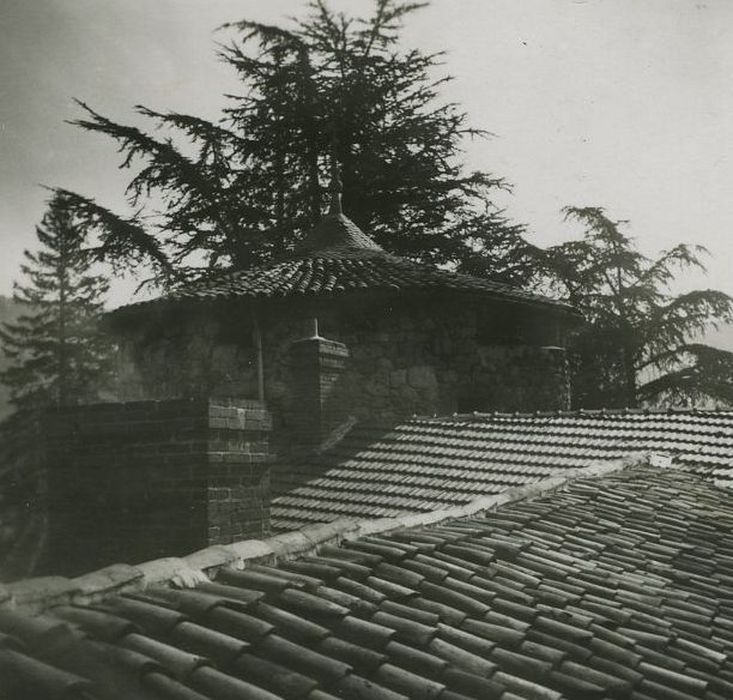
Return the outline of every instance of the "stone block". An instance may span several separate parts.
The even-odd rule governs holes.
[[[433,367],[427,366],[414,366],[407,369],[407,382],[414,390],[437,391],[438,384]]]
[[[373,377],[364,384],[364,391],[371,396],[384,397],[389,396],[389,384],[379,380],[379,378]]]
[[[404,387],[407,383],[407,370],[403,369],[399,369],[391,372],[390,375],[390,384],[393,388]]]
[[[415,412],[420,398],[418,392],[407,384],[398,387],[392,391],[392,407],[383,407],[379,413],[379,419],[384,420],[385,414],[408,415]]]

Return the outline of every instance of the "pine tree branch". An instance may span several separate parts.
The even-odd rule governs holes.
[[[157,238],[146,231],[137,218],[123,218],[98,204],[94,200],[61,188],[50,188],[79,219],[85,227],[95,230],[100,234],[101,244],[88,250],[96,261],[108,262],[114,265],[134,266],[143,261],[149,262],[160,269],[168,278],[175,274],[167,255]]]

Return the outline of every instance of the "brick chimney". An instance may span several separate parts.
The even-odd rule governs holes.
[[[290,349],[293,405],[290,414],[291,449],[295,451],[308,451],[319,448],[348,418],[349,410],[347,394],[339,384],[346,367],[349,354],[348,348],[342,343],[319,336],[314,323],[314,336],[293,342]]]
[[[182,399],[174,400],[100,404],[53,411],[46,417],[46,457],[49,491],[49,533],[46,562],[47,573],[70,575],[113,563],[137,563],[159,557],[185,555],[203,547],[269,534],[270,462],[269,445],[270,417],[261,401]]]

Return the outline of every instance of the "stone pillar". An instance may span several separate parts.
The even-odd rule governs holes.
[[[261,401],[195,400],[175,400],[100,404],[56,410],[48,414],[45,427],[49,504],[49,532],[45,570],[49,573],[71,575],[117,562],[133,564],[158,557],[184,555],[209,545],[269,534],[269,455],[268,442],[271,420]]]
[[[338,384],[344,372],[349,355],[348,349],[343,343],[319,337],[313,337],[294,342],[290,349],[292,377],[292,395],[293,403],[290,413],[290,430],[293,449],[303,451],[316,449],[324,443],[336,428],[343,424],[349,415],[349,406],[346,394]]]

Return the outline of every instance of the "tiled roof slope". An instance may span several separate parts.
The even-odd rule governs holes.
[[[726,485],[733,485],[733,410],[678,410],[670,411],[593,411],[538,414],[479,414],[441,418],[415,418],[386,431],[357,425],[342,441],[322,454],[310,457],[278,474],[279,490],[289,492],[272,500],[272,527],[287,531],[307,523],[324,522],[340,517],[383,517],[405,512],[422,512],[469,502],[481,494],[502,492],[507,487],[536,481],[569,468],[575,468],[594,461],[614,459],[637,451],[659,451],[669,453],[678,465]]]
[[[365,290],[398,291],[444,291],[467,292],[487,297],[552,307],[558,311],[578,315],[576,310],[564,303],[525,291],[520,288],[486,279],[435,268],[429,265],[415,263],[386,252],[344,215],[331,213],[325,216],[297,248],[294,254],[275,262],[246,270],[228,273],[206,282],[185,285],[165,296],[161,300],[202,300],[244,298],[273,299],[291,297],[335,294]],[[152,302],[140,302],[121,309],[137,307]]]
[[[362,252],[352,253],[329,250],[313,255],[287,259],[271,264],[225,275],[210,282],[183,287],[169,295],[168,299],[177,300],[186,299],[203,300],[245,297],[262,298],[280,298],[294,296],[332,294],[364,290],[407,291],[427,290],[468,292],[520,302],[552,306],[560,310],[572,311],[571,307],[557,301],[527,292],[519,288],[485,279],[438,269],[383,253]]]
[[[62,604],[34,617],[10,610],[0,612],[0,673],[6,698],[15,700],[39,697],[180,699],[299,698],[419,699],[618,698],[680,700],[733,698],[733,506],[728,493],[688,472],[637,467],[595,478],[579,478],[550,493],[420,528],[402,528],[321,548],[317,554],[278,564],[219,569],[216,579],[188,591],[159,586],[85,605]]]

